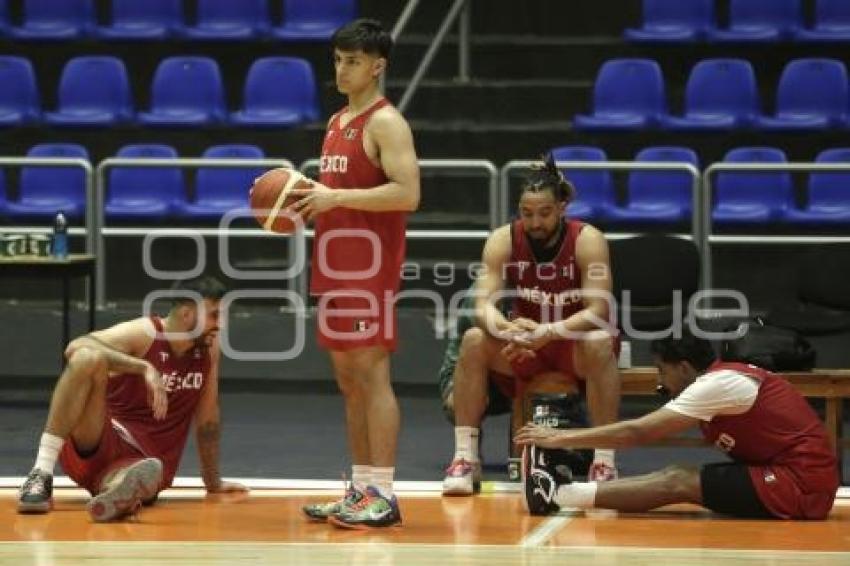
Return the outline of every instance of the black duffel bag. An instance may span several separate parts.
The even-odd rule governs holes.
[[[746,333],[738,338],[724,340],[721,344],[721,359],[727,361],[744,362],[772,371],[808,371],[816,366],[816,352],[805,338],[794,330],[767,325],[759,317],[746,321],[749,327]],[[737,330],[742,322],[726,330],[731,331]]]

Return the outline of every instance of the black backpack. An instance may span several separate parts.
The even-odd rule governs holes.
[[[745,362],[772,371],[808,371],[816,366],[816,352],[808,341],[794,330],[767,325],[760,317],[746,321],[749,325],[748,331],[739,338],[723,340],[721,344],[721,359],[725,361]],[[726,329],[732,332],[738,328],[739,324]]]

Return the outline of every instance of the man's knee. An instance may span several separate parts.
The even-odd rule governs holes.
[[[461,356],[480,355],[484,350],[487,340],[487,335],[481,328],[473,327],[466,330],[463,335],[461,340],[460,353]]]
[[[87,347],[80,347],[72,352],[68,359],[68,368],[76,375],[84,375],[96,379],[102,379],[107,376],[108,364],[105,354],[96,349]]]
[[[586,378],[595,374],[601,370],[614,359],[614,347],[613,349],[614,338],[609,334],[603,331],[598,331],[598,334],[593,333],[585,339],[576,341],[575,345],[576,349],[576,368],[579,374]]]
[[[700,491],[700,476],[699,469],[690,466],[678,465],[671,465],[662,470],[665,484],[671,492],[675,494],[678,500],[690,502],[698,502]]]

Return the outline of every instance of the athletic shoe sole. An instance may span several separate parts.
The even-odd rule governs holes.
[[[136,511],[141,507],[142,501],[152,498],[157,492],[162,478],[162,462],[155,458],[147,458],[131,465],[123,471],[123,476],[114,486],[92,498],[87,504],[87,510],[93,521],[98,522],[110,521]]]
[[[17,509],[18,513],[25,514],[43,514],[47,513],[53,509],[53,497],[44,502],[32,503],[34,502],[18,502]]]

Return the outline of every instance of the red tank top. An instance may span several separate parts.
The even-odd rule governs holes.
[[[205,387],[210,367],[210,358],[206,349],[195,347],[179,357],[174,355],[167,340],[160,337],[163,330],[162,321],[157,317],[150,317],[158,334],[143,358],[149,362],[160,372],[168,390],[168,408],[166,416],[162,421],[154,420],[148,400],[148,392],[142,374],[122,374],[111,377],[108,382],[107,399],[108,411],[117,431],[123,436],[129,432],[128,441],[135,444],[145,455],[161,459],[164,465],[163,487],[169,486],[177,470],[196,408]]]
[[[512,250],[510,262],[505,268],[506,289],[511,290],[515,293],[512,310],[512,316],[526,318],[541,322],[549,322],[563,320],[584,308],[581,295],[582,277],[575,256],[576,241],[585,224],[574,220],[565,221],[564,226],[566,232],[559,250],[551,262],[537,263],[521,221],[516,219],[511,227]]]
[[[374,293],[380,301],[385,291],[398,292],[401,267],[405,253],[406,213],[401,211],[371,212],[338,207],[317,216],[311,266],[311,294],[318,295],[340,289],[356,289]],[[319,181],[326,186],[337,189],[357,188],[366,189],[386,184],[388,180],[383,170],[371,162],[364,149],[363,134],[369,120],[376,111],[388,105],[388,101],[382,98],[343,127],[339,122],[345,108],[332,117],[322,147]],[[322,253],[324,269],[318,258]],[[362,233],[358,236],[350,231]]]
[[[736,461],[753,466],[777,465],[787,467],[804,493],[834,493],[839,484],[836,454],[830,444],[826,431],[819,418],[809,404],[788,382],[765,370],[748,364],[718,362],[709,367],[709,372],[726,369],[735,371],[756,379],[760,384],[755,403],[747,412],[737,415],[720,415],[700,425],[705,438]],[[756,482],[756,489],[762,485]]]

